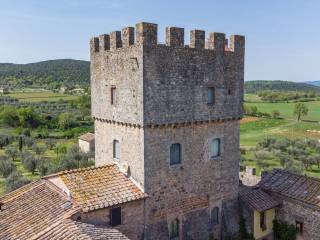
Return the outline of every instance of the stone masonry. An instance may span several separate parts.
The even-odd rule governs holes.
[[[144,211],[141,215],[144,219],[143,239],[169,239],[171,222],[175,219],[179,219],[179,239],[208,239],[210,235],[220,240],[222,228],[221,221],[213,227],[211,219],[212,209],[216,207],[220,208],[219,217],[232,214],[223,214],[223,205],[238,198],[239,168],[239,120],[242,115],[244,72],[244,49],[245,41],[243,36],[232,35],[229,46],[224,33],[210,33],[206,40],[204,31],[194,30],[190,32],[190,45],[184,45],[184,29],[175,27],[166,28],[166,44],[157,43],[157,25],[149,23],[138,23],[135,28],[130,27],[94,38],[90,40],[91,62],[92,114],[95,121],[95,154],[97,166],[115,162],[121,166],[129,166],[129,174],[149,196],[144,201]],[[170,165],[170,146],[175,143],[181,143],[181,164]],[[220,139],[220,156],[214,159],[209,156],[210,143],[215,137]],[[119,159],[113,159],[113,140],[119,141],[120,151]],[[214,89],[214,104],[207,104],[207,89]]]

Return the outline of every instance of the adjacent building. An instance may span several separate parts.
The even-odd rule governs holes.
[[[248,231],[254,233],[257,239],[273,239],[272,231],[271,220],[274,219],[294,225],[298,231],[298,239],[313,240],[319,239],[320,233],[320,179],[296,174],[285,170],[276,169],[262,174],[262,178],[259,184],[253,187],[243,186],[240,189],[240,202],[244,207],[242,208],[247,224]]]
[[[95,150],[95,135],[92,133],[87,133],[80,136],[78,141],[78,145],[81,152],[86,153],[94,152]]]

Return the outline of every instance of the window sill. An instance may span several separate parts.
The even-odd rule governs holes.
[[[220,156],[222,155],[215,157],[210,157],[210,160],[215,161],[220,161],[222,157]]]
[[[170,169],[183,169],[183,167],[181,163],[179,164],[169,165]]]

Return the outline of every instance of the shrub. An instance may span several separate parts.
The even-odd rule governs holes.
[[[17,171],[13,171],[6,179],[5,184],[7,193],[8,192],[9,192],[19,188],[23,186],[24,185],[28,184],[31,181],[27,179],[21,174],[21,173]]]
[[[274,236],[275,240],[296,240],[297,232],[298,234],[297,230],[293,224],[290,224],[290,225],[285,222],[274,220],[273,222],[273,226]]]
[[[38,165],[38,160],[34,155],[29,152],[24,152],[24,154],[22,156],[22,162],[24,166],[28,171],[32,172],[33,176]]]
[[[16,148],[12,147],[8,147],[5,151],[5,154],[13,160],[11,161],[15,161],[15,160],[18,156],[18,150]]]
[[[0,157],[0,173],[3,177],[7,177],[8,176],[14,171],[15,171],[16,167],[15,165],[9,158],[5,157]]]

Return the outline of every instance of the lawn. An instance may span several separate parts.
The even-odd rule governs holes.
[[[45,92],[15,92],[8,94],[8,96],[16,98],[21,101],[37,102],[46,101],[57,101],[61,99],[64,100],[74,100],[78,98],[78,96],[74,95],[70,95],[59,93],[51,92],[47,92],[43,91]]]

